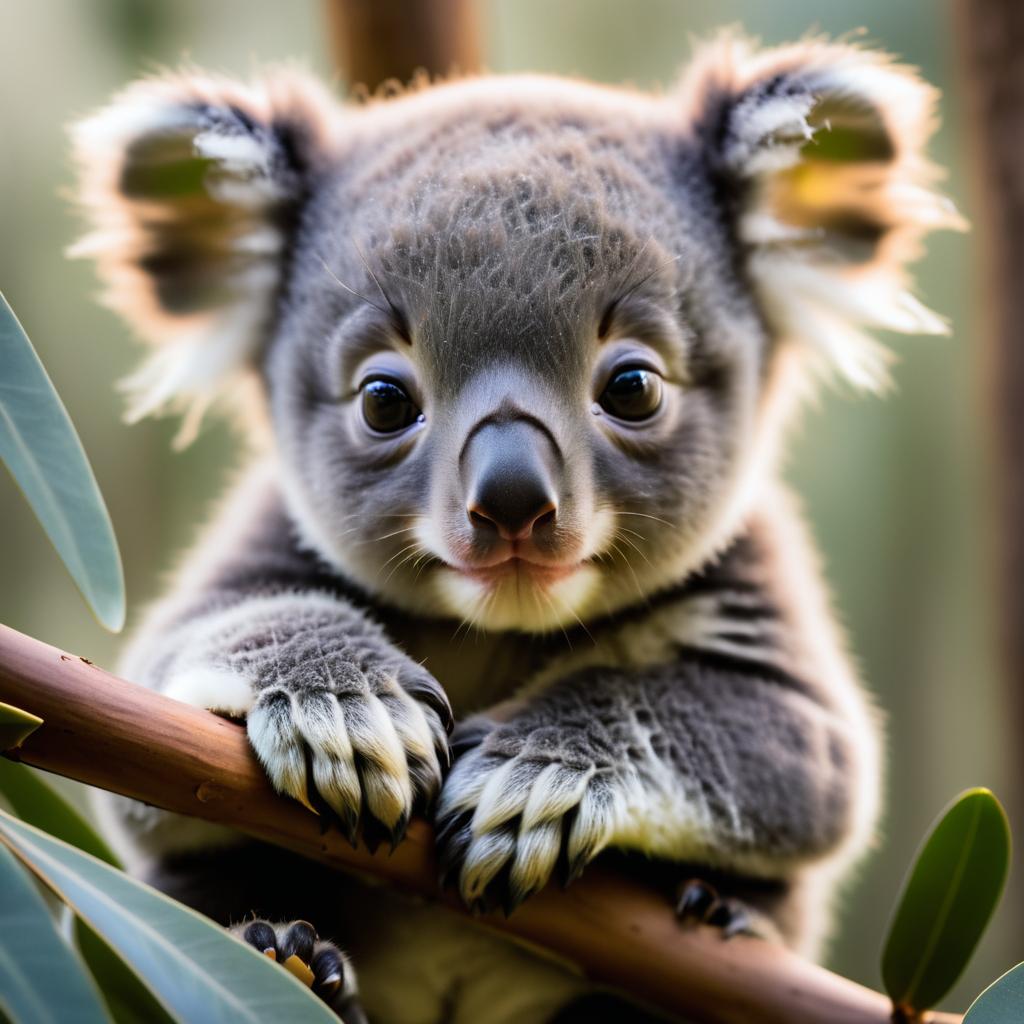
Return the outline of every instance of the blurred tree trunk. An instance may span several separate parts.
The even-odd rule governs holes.
[[[327,0],[326,4],[333,51],[341,73],[351,86],[365,86],[371,93],[387,81],[409,82],[417,72],[425,71],[432,76],[477,72],[480,67],[480,35],[475,0]]]
[[[976,283],[982,299],[977,308],[985,310],[979,356],[983,361],[990,434],[994,443],[993,473],[997,515],[996,546],[1000,640],[1011,753],[1010,773],[1018,788],[1010,797],[1012,819],[1019,836],[1024,830],[1024,4],[1019,0],[955,0],[955,34],[964,86],[974,184],[973,198],[980,259]],[[1024,867],[1024,842],[1017,841],[1017,886]]]

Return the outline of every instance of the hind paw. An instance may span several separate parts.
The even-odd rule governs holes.
[[[282,966],[314,991],[321,999],[335,1010],[346,1024],[365,1024],[365,1018],[355,999],[355,981],[351,966],[345,954],[331,942],[320,940],[315,930],[309,923],[300,920],[276,925],[264,920],[256,919],[231,928],[231,932],[239,938]]]
[[[722,897],[710,883],[694,878],[681,883],[677,892],[676,913],[680,922],[690,925],[705,924],[718,929],[725,940],[739,935],[753,936],[775,942],[781,941],[777,928],[766,916],[735,897]]]

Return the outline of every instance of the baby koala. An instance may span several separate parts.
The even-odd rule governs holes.
[[[828,929],[830,894],[870,839],[878,808],[879,744],[876,718],[848,666],[798,514],[777,483],[775,465],[784,426],[816,380],[832,375],[869,390],[884,382],[887,356],[866,329],[938,334],[944,325],[908,293],[903,270],[927,230],[959,225],[922,151],[934,124],[935,91],[881,53],[816,40],[762,52],[733,35],[702,48],[678,87],[661,96],[541,76],[457,80],[358,105],[342,105],[304,74],[282,71],[248,85],[189,73],[139,81],[75,131],[82,204],[94,228],[77,249],[96,258],[109,300],[157,348],[129,383],[133,416],[180,406],[190,432],[208,403],[225,398],[255,420],[258,454],[171,590],[141,627],[122,667],[127,677],[198,706],[245,718],[250,742],[277,790],[318,809],[355,841],[400,843],[411,814],[434,817],[441,870],[471,908],[512,910],[553,878],[572,881],[600,851],[614,849],[672,863],[686,916],[770,932],[812,956]],[[361,1020],[353,970],[328,937],[352,955],[366,1014],[388,1024],[570,1020],[580,998],[598,1018],[585,981],[444,911],[338,875],[212,827],[112,799],[106,807],[147,878],[266,948],[313,963],[316,987],[347,1021]]]

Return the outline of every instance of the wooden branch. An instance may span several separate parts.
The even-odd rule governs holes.
[[[388,80],[406,84],[420,71],[435,76],[477,72],[481,63],[476,0],[326,0],[329,32],[336,61],[348,84],[365,86],[371,93]]]
[[[341,869],[365,873],[463,912],[457,903],[437,890],[431,828],[425,821],[412,822],[407,838],[392,855],[352,849],[337,831],[321,835],[318,819],[294,801],[278,796],[271,788],[239,725],[118,679],[88,662],[0,625],[0,700],[40,716],[45,723],[9,756],[30,765],[177,812],[211,820]],[[577,965],[594,981],[621,989],[652,1005],[703,1024],[888,1024],[892,1007],[884,997],[759,940],[741,937],[725,942],[712,928],[682,929],[662,895],[596,865],[567,890],[545,889],[507,919],[492,915],[475,919],[482,925]],[[928,1020],[953,1024],[959,1016],[935,1013]]]

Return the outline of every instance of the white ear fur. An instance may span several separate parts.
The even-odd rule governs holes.
[[[837,375],[857,387],[872,390],[887,384],[889,352],[866,332],[873,328],[924,334],[946,333],[946,324],[909,292],[904,265],[918,255],[920,239],[932,229],[966,227],[950,202],[931,189],[939,173],[925,158],[924,147],[934,129],[937,92],[888,56],[849,45],[814,40],[760,53],[744,38],[728,34],[701,50],[683,82],[683,98],[691,128],[705,140],[712,170],[739,199],[734,229],[769,326],[780,340],[798,341],[818,375]]]
[[[192,439],[204,409],[225,390],[224,384],[252,361],[263,343],[277,297],[282,259],[287,247],[288,210],[301,194],[303,176],[330,146],[335,104],[320,84],[299,72],[279,69],[249,86],[192,73],[171,74],[134,83],[103,110],[72,128],[75,155],[80,171],[78,199],[93,229],[71,249],[71,255],[95,258],[105,288],[104,301],[123,315],[158,351],[122,384],[129,401],[128,420],[168,409],[186,412],[179,444]]]

